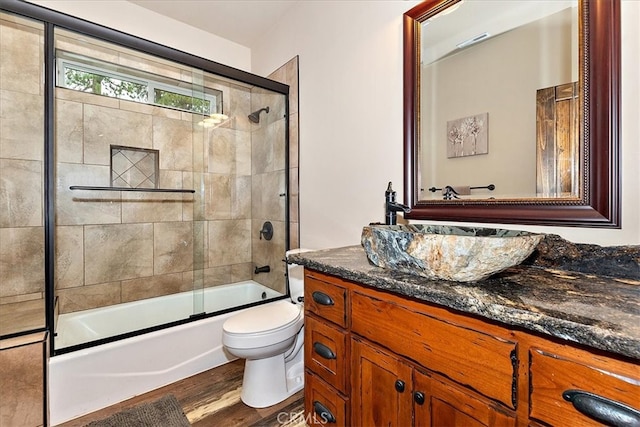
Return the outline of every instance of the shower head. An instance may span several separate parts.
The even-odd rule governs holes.
[[[248,116],[249,120],[254,123],[259,123],[260,121],[260,114],[263,110],[264,111],[267,113],[269,113],[269,108],[268,106],[264,108],[262,108],[252,113]]]

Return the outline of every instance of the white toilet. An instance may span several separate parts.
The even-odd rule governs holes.
[[[248,309],[227,319],[223,325],[223,344],[228,352],[237,357],[246,359],[241,396],[242,401],[249,406],[259,408],[271,406],[282,401],[303,388],[304,384],[303,347],[304,323],[302,298],[304,294],[303,267],[295,264],[288,264],[287,269],[290,298]],[[307,251],[300,249],[287,251],[286,255]]]

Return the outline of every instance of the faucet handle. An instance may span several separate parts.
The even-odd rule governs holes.
[[[390,193],[394,192],[392,188],[392,183],[393,182],[389,181],[388,186],[386,192],[386,193]]]

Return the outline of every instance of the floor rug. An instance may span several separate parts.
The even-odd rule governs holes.
[[[170,394],[156,401],[142,404],[112,415],[107,418],[89,423],[84,427],[189,427],[190,424],[175,396]]]

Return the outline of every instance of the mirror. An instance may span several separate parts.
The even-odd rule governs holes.
[[[620,1],[579,0],[555,1],[426,0],[404,14],[404,200],[413,210],[404,217],[412,219],[603,227],[620,228],[619,137],[620,30]],[[519,6],[531,7],[522,14],[517,11]]]

